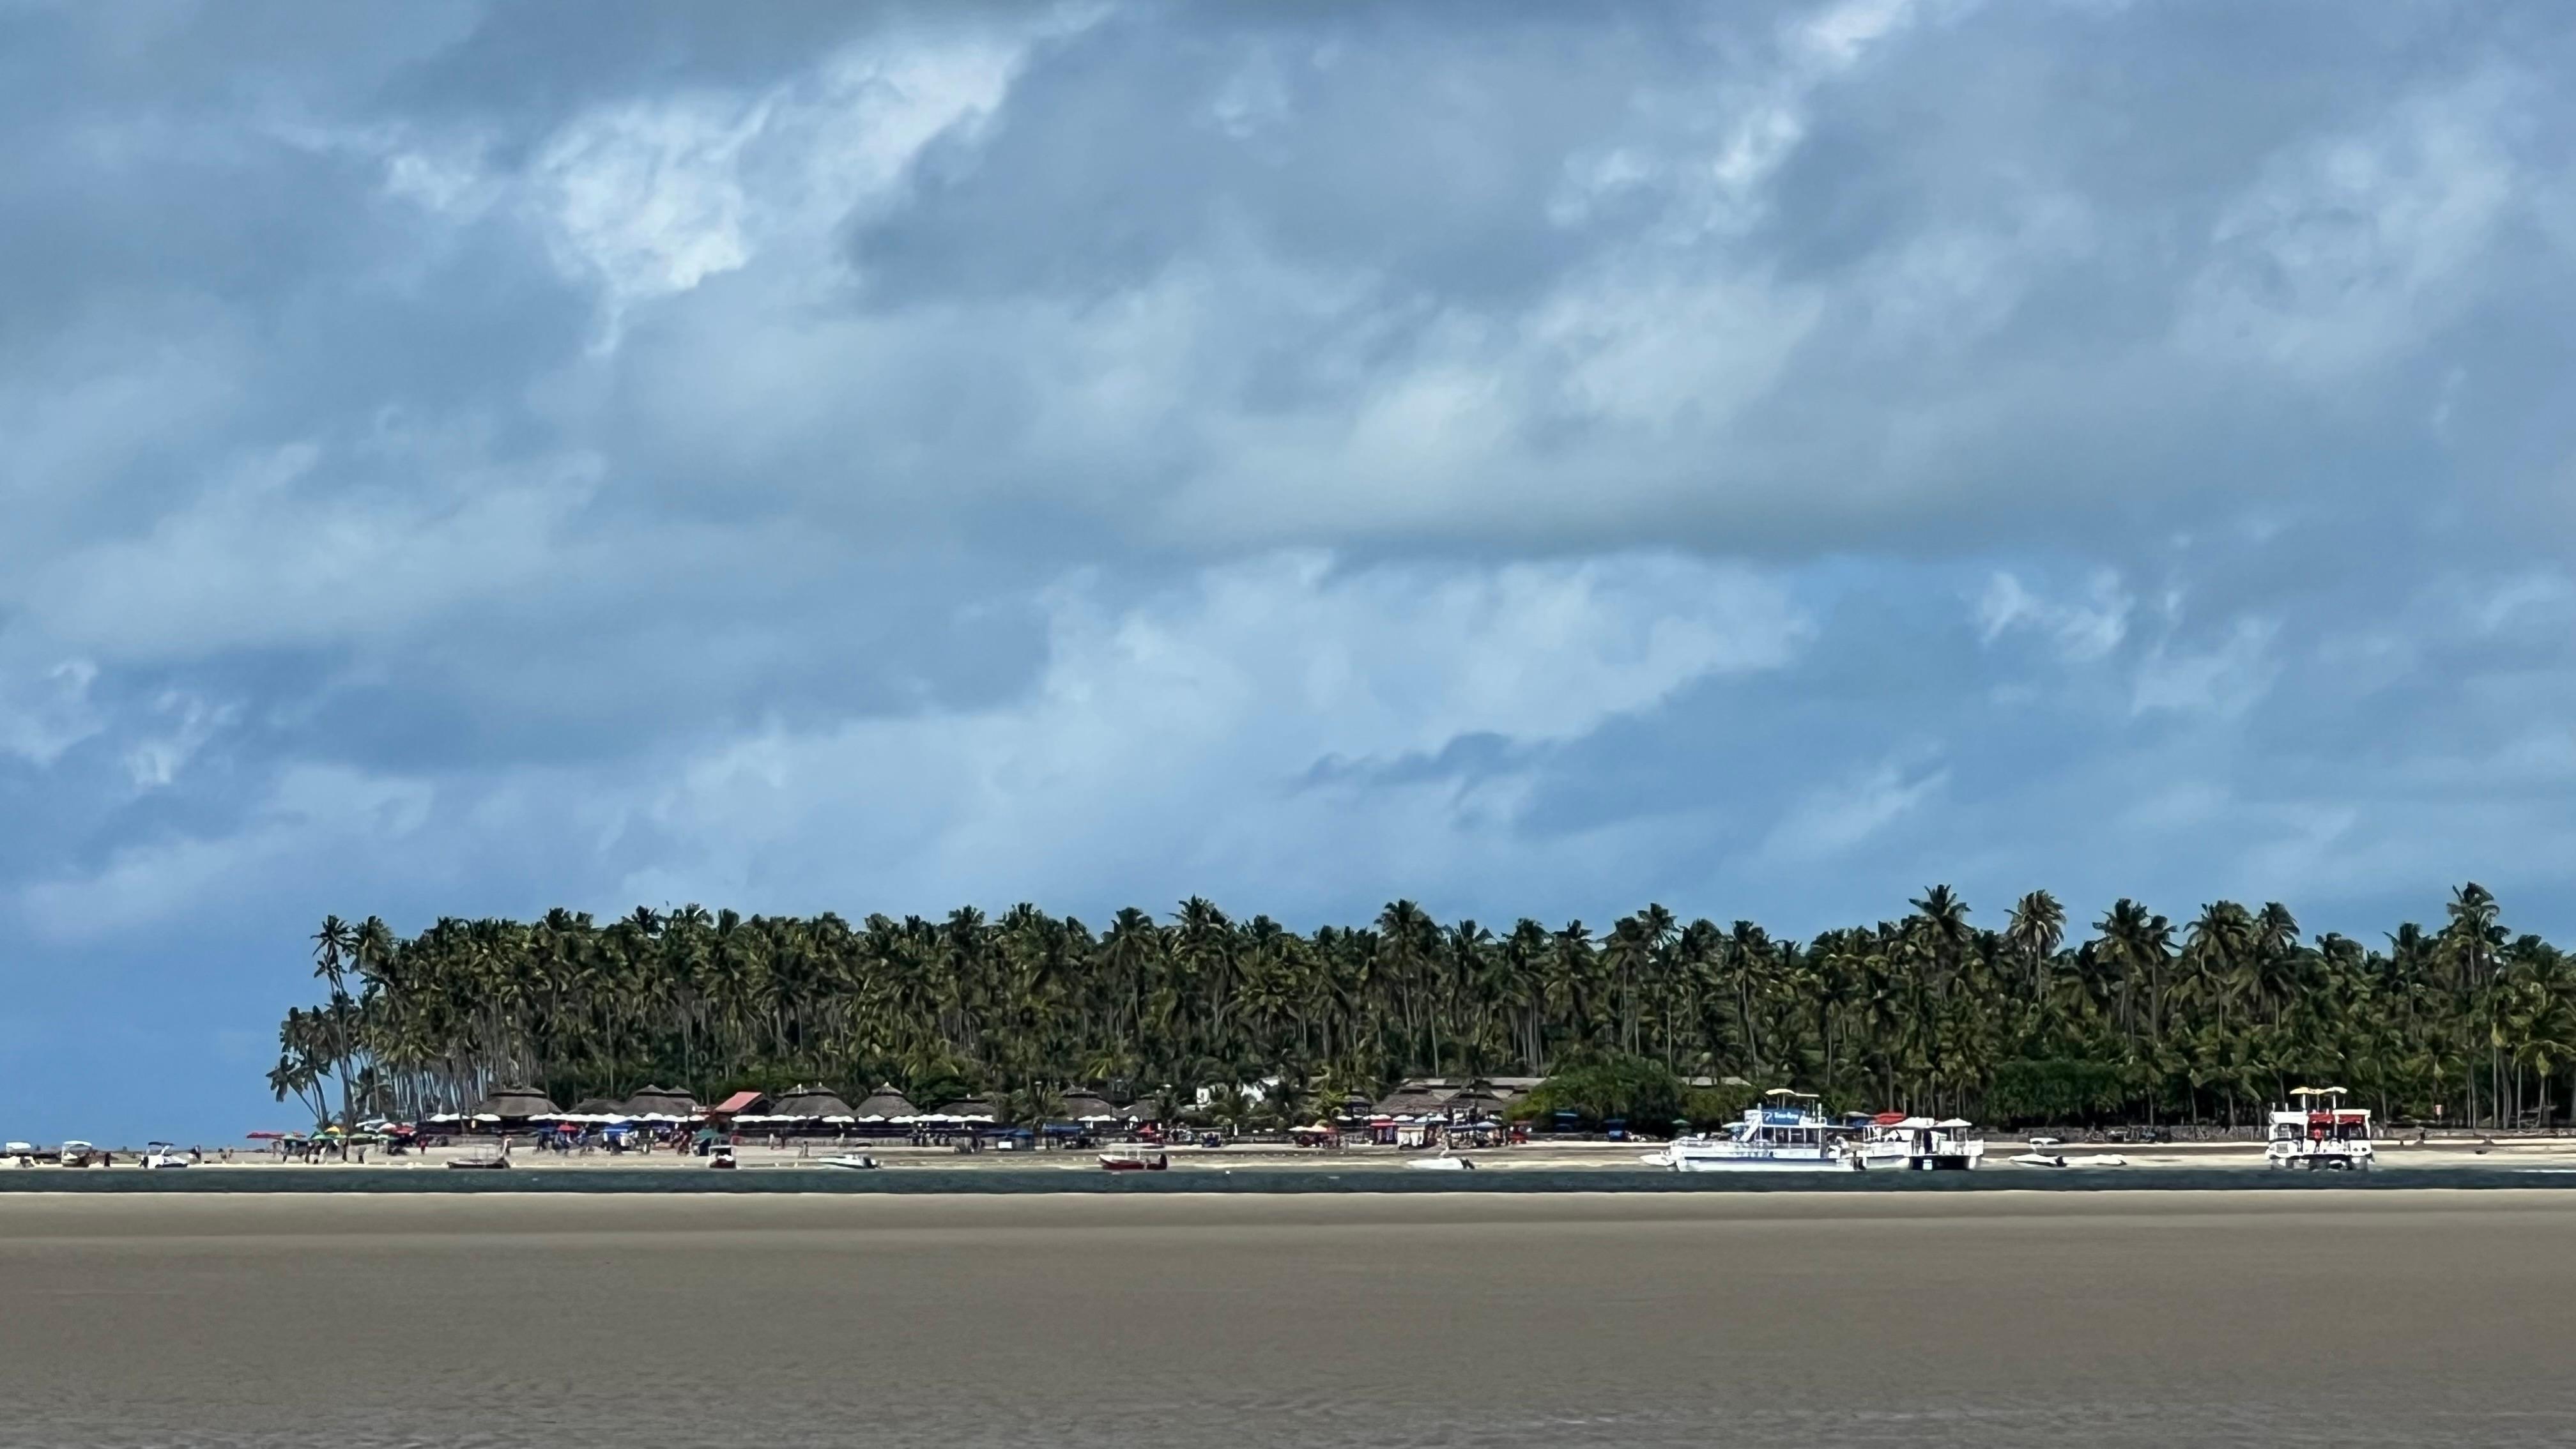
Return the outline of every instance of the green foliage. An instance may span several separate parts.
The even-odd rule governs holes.
[[[1641,1128],[1731,1120],[1751,1088],[1683,1089],[1685,1078],[1736,1079],[1815,1092],[1834,1105],[2023,1121],[2182,1117],[2252,1123],[2293,1084],[2327,1078],[2386,1112],[2477,1123],[2563,1117],[2576,1088],[2576,970],[2549,941],[2507,931],[2493,895],[2465,884],[2434,928],[2402,923],[2379,950],[2331,932],[2307,940],[2286,908],[2214,902],[2183,923],[2123,898],[2081,929],[2046,891],[2024,895],[1991,930],[1947,887],[1929,887],[1902,917],[1787,941],[1748,921],[1685,920],[1652,903],[1608,926],[1442,924],[1413,902],[1394,901],[1371,922],[1299,932],[1192,897],[1163,921],[1129,908],[1098,927],[1022,904],[994,918],[967,907],[940,918],[747,917],[690,906],[601,920],[563,909],[533,921],[444,919],[407,938],[378,921],[326,920],[310,948],[322,1001],[287,1012],[269,1087],[317,1116],[456,1110],[498,1085],[539,1085],[560,1100],[623,1095],[649,1081],[695,1091],[820,1081],[854,1100],[889,1080],[924,1105],[1040,1084],[1191,1101],[1197,1088],[1283,1077],[1306,1089],[1287,1107],[1227,1108],[1247,1123],[1377,1093],[1404,1076],[1538,1076],[1587,1119],[1622,1114]]]
[[[1996,1070],[1985,1097],[1986,1113],[1996,1125],[2092,1123],[2117,1110],[2130,1096],[2119,1065],[2106,1062],[2063,1059],[2003,1062]]]
[[[1712,1087],[1697,1087],[1686,1090],[1683,1095],[1681,1115],[1697,1129],[1708,1131],[1741,1119],[1744,1111],[1759,1098],[1758,1090],[1749,1086],[1720,1085]]]
[[[1623,1120],[1640,1130],[1661,1131],[1685,1116],[1685,1083],[1664,1064],[1638,1056],[1614,1055],[1573,1065],[1549,1077],[1510,1109],[1512,1117],[1548,1123],[1560,1112],[1572,1112],[1585,1128],[1597,1128],[1609,1120]]]

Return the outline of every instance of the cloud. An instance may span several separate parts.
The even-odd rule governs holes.
[[[2010,632],[2028,629],[2050,639],[2066,661],[2080,663],[2099,659],[2115,650],[2126,636],[2132,602],[2115,571],[2097,571],[2087,583],[2085,603],[2056,603],[2036,596],[2011,572],[1992,573],[1974,607],[1982,641],[1990,646]]]
[[[2531,183],[2503,117],[2520,109],[2512,94],[2521,82],[2487,71],[2454,88],[2410,98],[2392,114],[2351,133],[2302,140],[2269,158],[2259,179],[2231,202],[2212,227],[2209,256],[2179,326],[2189,345],[2330,385],[2453,320],[2476,299],[2480,265]]]
[[[86,659],[69,659],[14,680],[0,672],[0,747],[39,766],[49,766],[70,748],[102,727],[89,693],[97,675],[97,665]]]
[[[176,837],[121,846],[94,872],[29,881],[17,894],[18,915],[39,937],[55,942],[92,942],[157,931],[188,916],[206,924],[241,911],[246,899],[260,899],[284,876],[327,873],[336,853],[397,848],[425,824],[436,794],[425,782],[365,777],[333,767],[298,767],[286,771],[249,821],[221,838]]]
[[[1200,892],[1306,921],[1351,919],[1404,892],[1453,912],[1605,915],[1648,896],[1800,932],[1880,914],[1933,878],[1997,896],[2293,897],[2307,919],[2371,931],[2467,874],[2506,889],[2520,921],[2563,928],[2576,633],[2569,631],[2567,347],[2576,312],[2569,27],[2540,12],[2394,13],[2323,31],[2295,12],[1856,1],[1590,17],[1544,7],[1198,7],[630,9],[615,28],[557,8],[42,15],[0,53],[0,820],[0,889],[27,949],[1,966],[26,1041],[148,997],[263,1040],[321,910],[397,919],[692,899],[758,908],[925,909],[1030,898],[1085,911]],[[0,1097],[99,1073],[0,1063]]]
[[[1883,761],[1859,775],[1807,794],[1776,824],[1764,841],[1763,854],[1786,861],[1813,862],[1843,854],[1874,838],[1936,796],[1949,782],[1949,770],[1911,766],[1899,760]]]
[[[880,888],[925,897],[960,878],[1003,892],[1052,885],[1077,899],[1108,900],[1123,879],[1156,878],[1177,889],[1184,869],[1296,900],[1385,871],[1429,882],[1452,878],[1463,863],[1513,853],[1526,779],[1432,770],[1399,787],[1366,772],[1350,786],[1314,783],[1312,767],[1423,760],[1471,737],[1539,747],[1579,741],[1615,718],[1653,709],[1693,682],[1779,668],[1793,656],[1810,627],[1775,584],[1741,570],[1652,555],[1494,569],[1422,566],[1338,568],[1324,555],[1287,553],[1207,571],[1189,586],[1111,611],[1080,581],[1048,592],[1049,660],[1027,695],[990,710],[864,721],[816,732],[774,731],[698,760],[651,809],[656,832],[704,851],[682,874],[777,882],[785,860],[811,862],[785,873],[818,898],[831,893],[851,853],[888,862]],[[668,865],[634,882],[638,890],[675,880]],[[1071,854],[1060,843],[1078,836],[1094,844]]]
[[[2132,708],[2139,715],[2154,711],[2239,716],[2254,706],[2279,672],[2269,653],[2278,625],[2265,619],[2238,619],[2218,642],[2199,648],[2158,644],[2140,664],[2135,679]]]

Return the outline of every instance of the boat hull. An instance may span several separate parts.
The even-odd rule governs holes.
[[[1870,1171],[1965,1171],[1977,1169],[1983,1158],[1982,1144],[1974,1144],[1973,1150],[1923,1152],[1900,1150],[1875,1152],[1865,1149],[1859,1154],[1858,1167]]]
[[[1854,1160],[1844,1157],[1802,1157],[1739,1155],[1699,1152],[1664,1153],[1649,1159],[1675,1172],[1787,1173],[1848,1172],[1856,1169]]]

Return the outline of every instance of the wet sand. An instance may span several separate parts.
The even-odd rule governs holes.
[[[0,1444],[567,1445],[1788,1445],[2561,1444],[2576,1441],[2576,1393],[2559,1339],[2576,1295],[2576,1199],[2558,1192],[2481,1192],[1399,1197],[470,1197],[14,1194],[0,1199]]]

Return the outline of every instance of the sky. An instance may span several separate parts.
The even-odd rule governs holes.
[[[899,915],[1028,901],[1093,920],[1194,895],[1310,928],[1413,897],[1442,918],[1607,922],[1648,902],[1792,936],[1895,916],[1929,883],[1954,884],[1988,926],[2037,887],[2087,923],[2123,895],[2184,920],[2214,899],[2287,902],[2306,926],[2374,939],[2480,880],[2519,930],[2576,927],[2576,11],[2557,3],[1547,5],[109,4],[0,1],[0,1133],[215,1140],[286,1120],[262,1081],[324,913],[390,921],[675,905]]]

